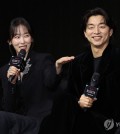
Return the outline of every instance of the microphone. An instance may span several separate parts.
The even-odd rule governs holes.
[[[89,85],[86,85],[84,92],[85,96],[91,97],[92,98],[96,98],[99,87],[98,89],[97,87],[99,80],[100,74],[96,72],[93,73],[93,74]]]
[[[85,96],[87,96],[93,98],[93,99],[97,97],[98,89],[99,91],[98,85],[100,74],[96,72],[93,73],[93,74],[89,85],[86,85],[84,92]],[[84,110],[86,111],[88,109],[85,108]]]
[[[26,53],[25,49],[21,49],[17,56],[12,56],[12,57],[9,64],[10,66],[14,66],[19,69],[20,69],[20,73],[21,72],[24,70],[25,66],[25,64],[26,64],[24,60]],[[14,80],[15,75],[11,75],[8,79],[9,82],[12,82],[13,78]]]

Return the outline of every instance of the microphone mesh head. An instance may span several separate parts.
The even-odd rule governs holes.
[[[24,59],[26,54],[26,50],[25,49],[21,49],[19,53],[18,52],[18,57],[20,57],[20,58]]]

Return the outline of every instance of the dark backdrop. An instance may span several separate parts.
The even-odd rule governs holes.
[[[108,11],[112,16],[116,23],[118,27],[118,31],[117,36],[115,40],[115,44],[119,45],[120,41],[120,11],[119,0],[65,0],[18,0],[14,1],[6,0],[8,1],[2,0],[3,1],[0,5],[0,66],[1,66],[8,62],[11,56],[9,52],[7,41],[9,23],[14,17],[18,17],[21,16],[26,18],[29,22],[32,27],[34,33],[34,37],[35,43],[34,49],[40,52],[48,52],[52,54],[56,59],[62,56],[69,55],[76,55],[79,53],[80,49],[83,49],[85,44],[87,43],[84,38],[83,36],[80,28],[81,20],[85,11],[94,7],[101,7]]]

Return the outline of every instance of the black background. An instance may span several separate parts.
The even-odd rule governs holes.
[[[87,42],[86,42],[80,28],[81,20],[85,11],[92,8],[97,7],[101,7],[108,11],[112,16],[116,23],[118,28],[118,32],[115,40],[115,44],[120,45],[120,7],[119,0],[55,0],[57,1],[49,0],[18,0],[14,1],[10,0],[4,1],[2,0],[0,6],[0,66],[1,66],[8,62],[8,61],[11,56],[8,47],[7,41],[9,22],[15,17],[19,17],[21,16],[26,18],[30,24],[33,30],[34,34],[34,38],[35,44],[34,49],[40,52],[48,52],[52,54],[56,59],[62,56],[71,55],[75,55],[79,54],[80,49],[82,49]]]

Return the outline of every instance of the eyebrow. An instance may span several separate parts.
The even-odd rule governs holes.
[[[21,35],[21,33],[16,33],[13,35]],[[23,33],[23,36],[25,34],[29,34],[29,32],[25,32],[27,33]]]
[[[106,26],[106,23],[104,22],[102,22],[97,25],[105,24]],[[93,23],[89,23],[86,25],[95,25]]]

